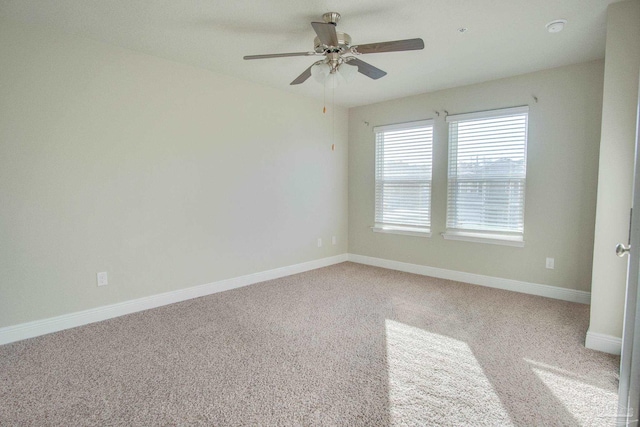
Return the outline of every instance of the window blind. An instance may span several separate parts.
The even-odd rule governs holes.
[[[449,130],[448,198],[447,205],[447,231],[465,231],[521,237],[524,231],[524,218],[526,171],[526,158],[528,106],[498,110],[448,116]]]
[[[424,120],[415,122],[375,127],[376,160],[375,165],[375,229],[398,230],[422,232],[429,232],[430,220],[432,160],[433,120]]]

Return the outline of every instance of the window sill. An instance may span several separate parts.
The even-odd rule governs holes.
[[[413,236],[422,237],[426,237],[428,238],[432,236],[430,230],[419,231],[414,229],[409,229],[398,227],[399,228],[393,227],[379,227],[373,226],[371,228],[373,232],[380,233],[396,234]]]
[[[525,243],[521,236],[496,235],[479,233],[461,232],[446,232],[441,234],[444,239],[449,240],[453,240],[500,245],[518,247],[524,247]]]

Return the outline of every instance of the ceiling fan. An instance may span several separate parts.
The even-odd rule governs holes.
[[[323,60],[315,62],[294,80],[289,84],[294,85],[301,84],[313,75],[319,80],[331,76],[335,76],[338,72],[345,77],[357,68],[357,71],[372,79],[378,79],[386,75],[386,72],[355,57],[364,54],[416,50],[424,49],[424,42],[420,38],[355,45],[351,46],[351,37],[346,33],[336,31],[336,27],[341,17],[338,12],[329,12],[322,15],[324,22],[311,22],[312,26],[317,35],[314,40],[314,51],[243,56],[247,60],[301,56],[326,56]],[[343,65],[356,66],[354,67],[343,67]]]

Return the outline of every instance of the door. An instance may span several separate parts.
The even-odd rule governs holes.
[[[629,258],[625,304],[620,373],[618,416],[619,425],[626,426],[638,426],[638,420],[640,413],[640,304],[639,288],[640,274],[640,142],[639,138],[640,130],[640,91],[638,101],[636,128],[636,140],[632,212],[636,213],[631,216],[629,249],[619,245],[615,250],[620,255],[629,252]]]

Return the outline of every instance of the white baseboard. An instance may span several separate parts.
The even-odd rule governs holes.
[[[411,273],[433,277],[446,279],[478,285],[512,291],[585,304],[590,304],[591,296],[590,292],[569,289],[552,286],[519,281],[451,270],[408,263],[354,254],[348,254],[348,260],[352,262],[374,266]]]
[[[26,323],[0,328],[0,345],[38,336],[116,317],[187,300],[311,270],[336,264],[347,261],[417,274],[547,297],[586,304],[590,304],[590,293],[550,286],[456,271],[353,254],[344,254],[233,278],[137,299]],[[587,333],[586,347],[615,354],[620,354],[621,339],[597,333]]]
[[[589,330],[586,335],[585,346],[587,348],[611,354],[617,355],[621,354],[622,338],[604,334],[593,332]]]
[[[0,328],[0,345],[22,340],[116,317],[170,304],[208,295],[257,283],[275,279],[347,261],[347,254],[335,256],[270,270],[173,291],[82,311],[16,325]]]

